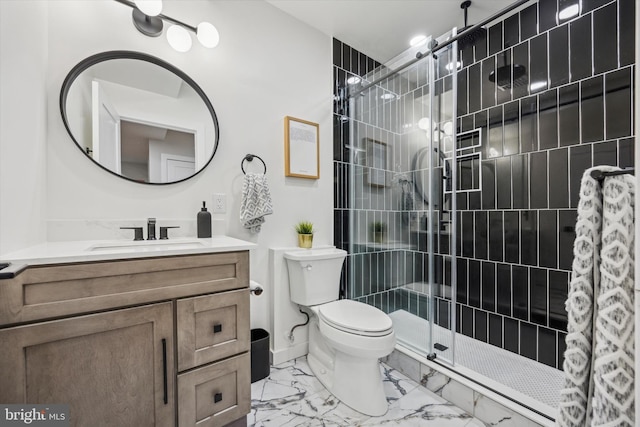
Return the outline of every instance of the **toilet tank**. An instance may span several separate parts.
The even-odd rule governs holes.
[[[305,306],[311,306],[338,300],[342,266],[347,255],[346,251],[333,247],[324,249],[304,249],[285,252],[283,256],[286,260],[289,279],[290,298],[292,302]]]

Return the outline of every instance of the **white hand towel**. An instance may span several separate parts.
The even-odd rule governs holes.
[[[265,216],[273,213],[271,197],[265,174],[246,173],[244,179],[240,212],[240,219],[244,228],[248,229],[253,233],[259,233],[262,225],[265,221]]]

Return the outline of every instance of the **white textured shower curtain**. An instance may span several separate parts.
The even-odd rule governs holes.
[[[607,177],[602,184],[592,178],[590,169],[584,173],[581,184],[570,289],[566,305],[568,316],[568,331],[564,365],[565,387],[562,391],[556,421],[558,426],[567,427],[604,426],[634,426],[634,255],[634,212],[635,178],[629,174]],[[597,167],[604,171],[618,170],[611,167]]]

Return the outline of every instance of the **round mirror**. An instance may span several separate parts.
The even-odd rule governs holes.
[[[151,184],[168,184],[182,181],[195,175],[207,166],[217,150],[219,135],[217,118],[209,100],[200,87],[187,75],[170,64],[152,56],[136,52],[122,51],[100,53],[85,59],[71,70],[63,83],[60,99],[61,113],[66,129],[78,147],[100,167],[127,180]]]
[[[417,151],[414,155],[412,161],[412,166],[415,190],[420,200],[429,205],[429,187],[430,183],[429,154],[431,153],[431,161],[434,166],[432,197],[435,199],[432,202],[434,209],[439,210],[444,205],[443,209],[448,209],[449,194],[444,195],[443,201],[443,183],[447,192],[451,192],[451,173],[449,161],[445,158],[443,153],[437,149],[430,151],[428,146]]]

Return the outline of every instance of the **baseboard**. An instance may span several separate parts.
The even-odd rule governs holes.
[[[275,366],[280,364],[297,358],[308,354],[308,342],[304,342],[302,343],[298,343],[284,349],[274,351],[270,348],[270,355],[271,365]]]

